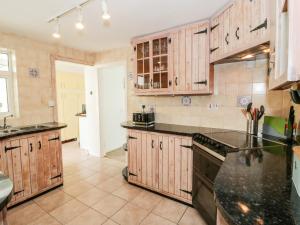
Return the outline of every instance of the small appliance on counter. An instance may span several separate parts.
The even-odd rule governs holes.
[[[154,112],[145,112],[145,105],[142,105],[142,112],[133,113],[133,124],[136,126],[149,127],[154,126],[155,122],[155,116]]]

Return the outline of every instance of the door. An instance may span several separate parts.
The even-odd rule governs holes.
[[[140,142],[140,132],[139,132],[132,130],[128,130],[128,171],[129,177],[128,175],[129,182],[136,183],[138,183],[138,170],[139,172],[138,163],[138,159],[137,161],[138,155],[138,150],[139,146],[138,142]]]
[[[15,139],[17,140],[5,141],[3,144],[2,151],[4,158],[3,163],[5,160],[7,174],[14,183],[14,192],[13,196],[12,201],[17,201],[21,199],[31,195],[30,167],[29,164],[29,145],[27,139]]]
[[[220,47],[221,42],[220,44],[221,37],[220,39],[221,34],[222,34],[220,30],[221,30],[220,18],[221,17],[217,16],[211,19],[211,25],[210,32],[211,30],[210,37],[210,62],[214,62],[215,61],[219,58],[220,54],[221,46]]]
[[[222,15],[223,23],[223,45],[222,43],[223,48],[222,49],[223,55],[229,54],[231,49],[231,45],[230,43],[232,34],[231,34],[230,30],[231,22],[230,17],[230,13],[232,9],[232,7],[229,7],[224,11]]]
[[[231,49],[233,52],[237,49],[241,47],[243,45],[244,37],[244,31],[243,27],[244,27],[243,23],[245,14],[244,11],[244,0],[235,0],[232,7],[230,11],[230,34]]]

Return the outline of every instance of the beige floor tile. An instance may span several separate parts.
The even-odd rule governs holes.
[[[55,219],[48,214],[45,215],[39,218],[33,222],[27,225],[60,225],[60,223]]]
[[[147,210],[151,210],[159,204],[159,202],[164,198],[156,194],[152,193],[148,191],[143,191],[135,197],[131,202],[133,204],[139,207],[143,208]]]
[[[111,178],[111,176],[106,175],[100,172],[97,172],[97,173],[91,176],[84,180],[85,181],[90,184],[95,185],[95,186]]]
[[[176,224],[168,220],[156,215],[151,213],[151,214],[146,217],[142,222],[141,225],[176,225]]]
[[[88,191],[78,196],[77,197],[78,200],[85,204],[89,206],[91,206],[98,202],[99,200],[104,198],[106,196],[110,194],[106,192],[96,188],[93,188]]]
[[[121,186],[125,184],[119,180],[112,178],[111,178],[95,186],[98,188],[104,191],[111,193],[115,191],[121,187]]]
[[[96,204],[91,207],[108,217],[110,217],[114,214],[120,209],[127,203],[126,201],[118,197],[111,195],[108,196],[102,199]]]
[[[21,205],[19,208],[17,207],[13,210],[9,210],[8,213],[8,221],[10,225],[26,225],[32,222],[45,215],[46,215],[46,212],[41,209],[38,205],[33,202],[29,202],[31,203],[24,206]]]
[[[56,190],[51,191],[46,194],[34,199],[34,202],[40,206],[41,208],[47,212],[53,211],[56,208],[60,206],[73,199],[74,198],[70,196],[64,192],[56,189]]]
[[[113,221],[109,219],[110,220],[108,220],[102,225],[119,225]]]
[[[143,209],[134,205],[130,203],[128,203],[113,216],[110,218],[119,224],[122,225],[137,225],[141,223],[144,218],[148,215],[150,211]]]
[[[79,182],[71,186],[64,187],[63,191],[68,194],[74,197],[76,197],[83,193],[84,193],[93,188],[93,185],[90,184],[86,182],[82,181],[80,182]]]
[[[68,225],[100,225],[104,223],[107,219],[108,218],[92,209],[89,209],[74,219],[69,222]]]
[[[127,184],[120,187],[120,188],[113,192],[113,194],[119,197],[124,199],[125,200],[130,201],[136,197],[142,190],[141,188],[136,187],[132,185]]]
[[[165,218],[175,223],[178,223],[187,208],[185,205],[175,201],[167,199],[164,199],[154,208],[153,213],[157,215]]]
[[[50,215],[54,217],[60,222],[64,224],[68,223],[69,222],[77,216],[78,216],[88,209],[89,208],[82,203],[77,200],[73,199],[75,200],[72,200],[50,212]]]
[[[188,207],[188,209],[187,209],[179,223],[179,225],[206,225],[206,223],[201,216],[194,208]]]

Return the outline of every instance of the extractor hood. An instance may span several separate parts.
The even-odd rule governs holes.
[[[221,64],[237,62],[246,61],[253,61],[261,59],[269,59],[270,48],[270,44],[268,41],[267,43],[261,44],[259,45],[246,50],[230,56],[222,59],[218,61],[214,62],[214,64]]]

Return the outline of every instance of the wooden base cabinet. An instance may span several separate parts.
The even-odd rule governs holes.
[[[129,182],[149,189],[190,204],[192,203],[192,168],[193,156],[191,148],[192,142],[192,137],[187,137],[148,132],[133,130],[128,130],[128,160]]]
[[[0,170],[4,172],[5,175],[8,175],[13,182],[14,186],[14,193],[11,201],[8,206],[11,206],[23,201],[51,188],[59,185],[63,183],[62,168],[62,157],[60,135],[60,131],[53,131],[36,134],[20,136],[2,141],[0,143]]]

